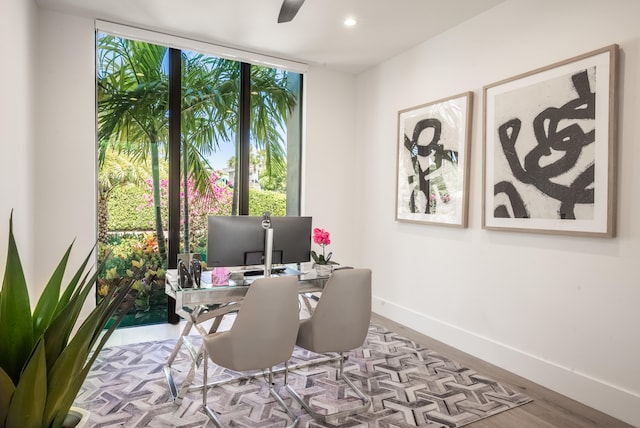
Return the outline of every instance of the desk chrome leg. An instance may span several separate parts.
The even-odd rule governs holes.
[[[314,314],[313,313],[315,308],[312,305],[310,301],[311,300],[315,301],[317,304],[318,298],[311,293],[302,293],[304,294],[300,294],[300,298],[302,299],[309,314],[310,315]]]
[[[171,371],[171,367],[175,359],[184,343],[184,339],[189,333],[194,324],[188,320],[185,326],[172,351],[172,352],[164,366],[164,370],[170,394],[173,400],[180,402],[183,397],[179,397],[178,392],[177,386],[175,380]]]
[[[194,326],[201,335],[206,335],[207,331],[203,330],[200,326],[192,321],[187,321],[185,326],[173,349],[171,354],[165,363],[164,370],[172,400],[178,404],[180,404],[186,393],[192,389],[191,384],[203,359],[203,346],[195,347],[188,336]],[[172,374],[172,364],[183,346],[186,348],[190,355],[192,363],[188,372],[179,389]],[[215,333],[219,327],[223,319],[223,315],[215,317],[208,333]],[[201,313],[197,309],[194,313],[196,317]]]
[[[209,334],[216,333],[223,319],[224,315],[220,315],[215,318],[210,329],[209,330]]]
[[[196,351],[192,344],[189,342],[191,349],[190,353],[192,353],[192,363],[190,369],[181,385],[177,396],[180,401],[184,398],[185,394],[189,391],[194,378],[199,367],[203,360],[204,354],[204,347],[201,345]]]

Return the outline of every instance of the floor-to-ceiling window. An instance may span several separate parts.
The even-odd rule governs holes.
[[[177,253],[198,253],[206,260],[206,216],[211,215],[250,214],[256,216],[267,210],[274,215],[300,214],[300,107],[302,75],[292,71],[223,58],[193,49],[171,47],[97,31],[97,96],[99,216],[98,221],[101,259],[109,253],[98,287],[98,299],[121,278],[134,275],[140,278],[134,285],[130,298],[131,306],[122,326],[166,322],[168,316],[167,301],[164,291],[164,274],[167,268],[174,267]]]

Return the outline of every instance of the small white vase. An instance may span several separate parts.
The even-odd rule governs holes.
[[[86,410],[78,407],[72,406],[69,411],[63,423],[63,428],[87,428],[89,425],[89,419],[90,413]]]
[[[329,277],[332,273],[333,269],[333,265],[327,265],[315,264],[314,266],[316,273],[317,277]]]

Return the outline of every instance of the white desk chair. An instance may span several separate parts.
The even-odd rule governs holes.
[[[358,389],[344,373],[343,369],[345,357],[344,352],[361,347],[367,335],[371,316],[371,269],[351,269],[335,271],[326,284],[316,307],[310,318],[301,321],[297,338],[296,345],[317,353],[336,352],[340,354],[340,365],[338,375],[357,396],[362,402],[361,406],[330,414],[322,414],[312,409],[309,403],[305,402],[299,394],[285,381],[285,386],[290,393],[313,418],[320,421],[324,421],[329,417],[337,418],[364,412],[370,407],[370,398]]]
[[[217,427],[224,427],[216,414],[207,404],[208,358],[218,365],[236,371],[245,371],[269,368],[269,391],[293,422],[288,427],[294,427],[298,421],[278,394],[274,387],[272,367],[287,360],[291,357],[295,344],[299,321],[298,314],[298,282],[296,276],[257,279],[252,283],[240,308],[233,325],[228,331],[209,334],[203,338],[205,352],[204,359],[203,403],[204,410]]]

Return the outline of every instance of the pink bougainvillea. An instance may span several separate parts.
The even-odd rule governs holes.
[[[200,247],[206,242],[207,220],[208,215],[231,215],[233,196],[233,186],[214,171],[207,180],[205,192],[196,188],[193,178],[189,177],[187,181],[187,194],[188,198],[190,245],[194,248]],[[164,179],[160,181],[161,205],[162,211],[167,214],[168,194],[168,180]],[[146,180],[148,192],[145,196],[147,206],[153,206],[153,184],[151,180]],[[181,181],[180,203],[181,213],[183,208],[185,191],[183,181]],[[162,220],[166,229],[167,216],[164,214]],[[184,220],[181,215],[181,228],[184,228]]]

